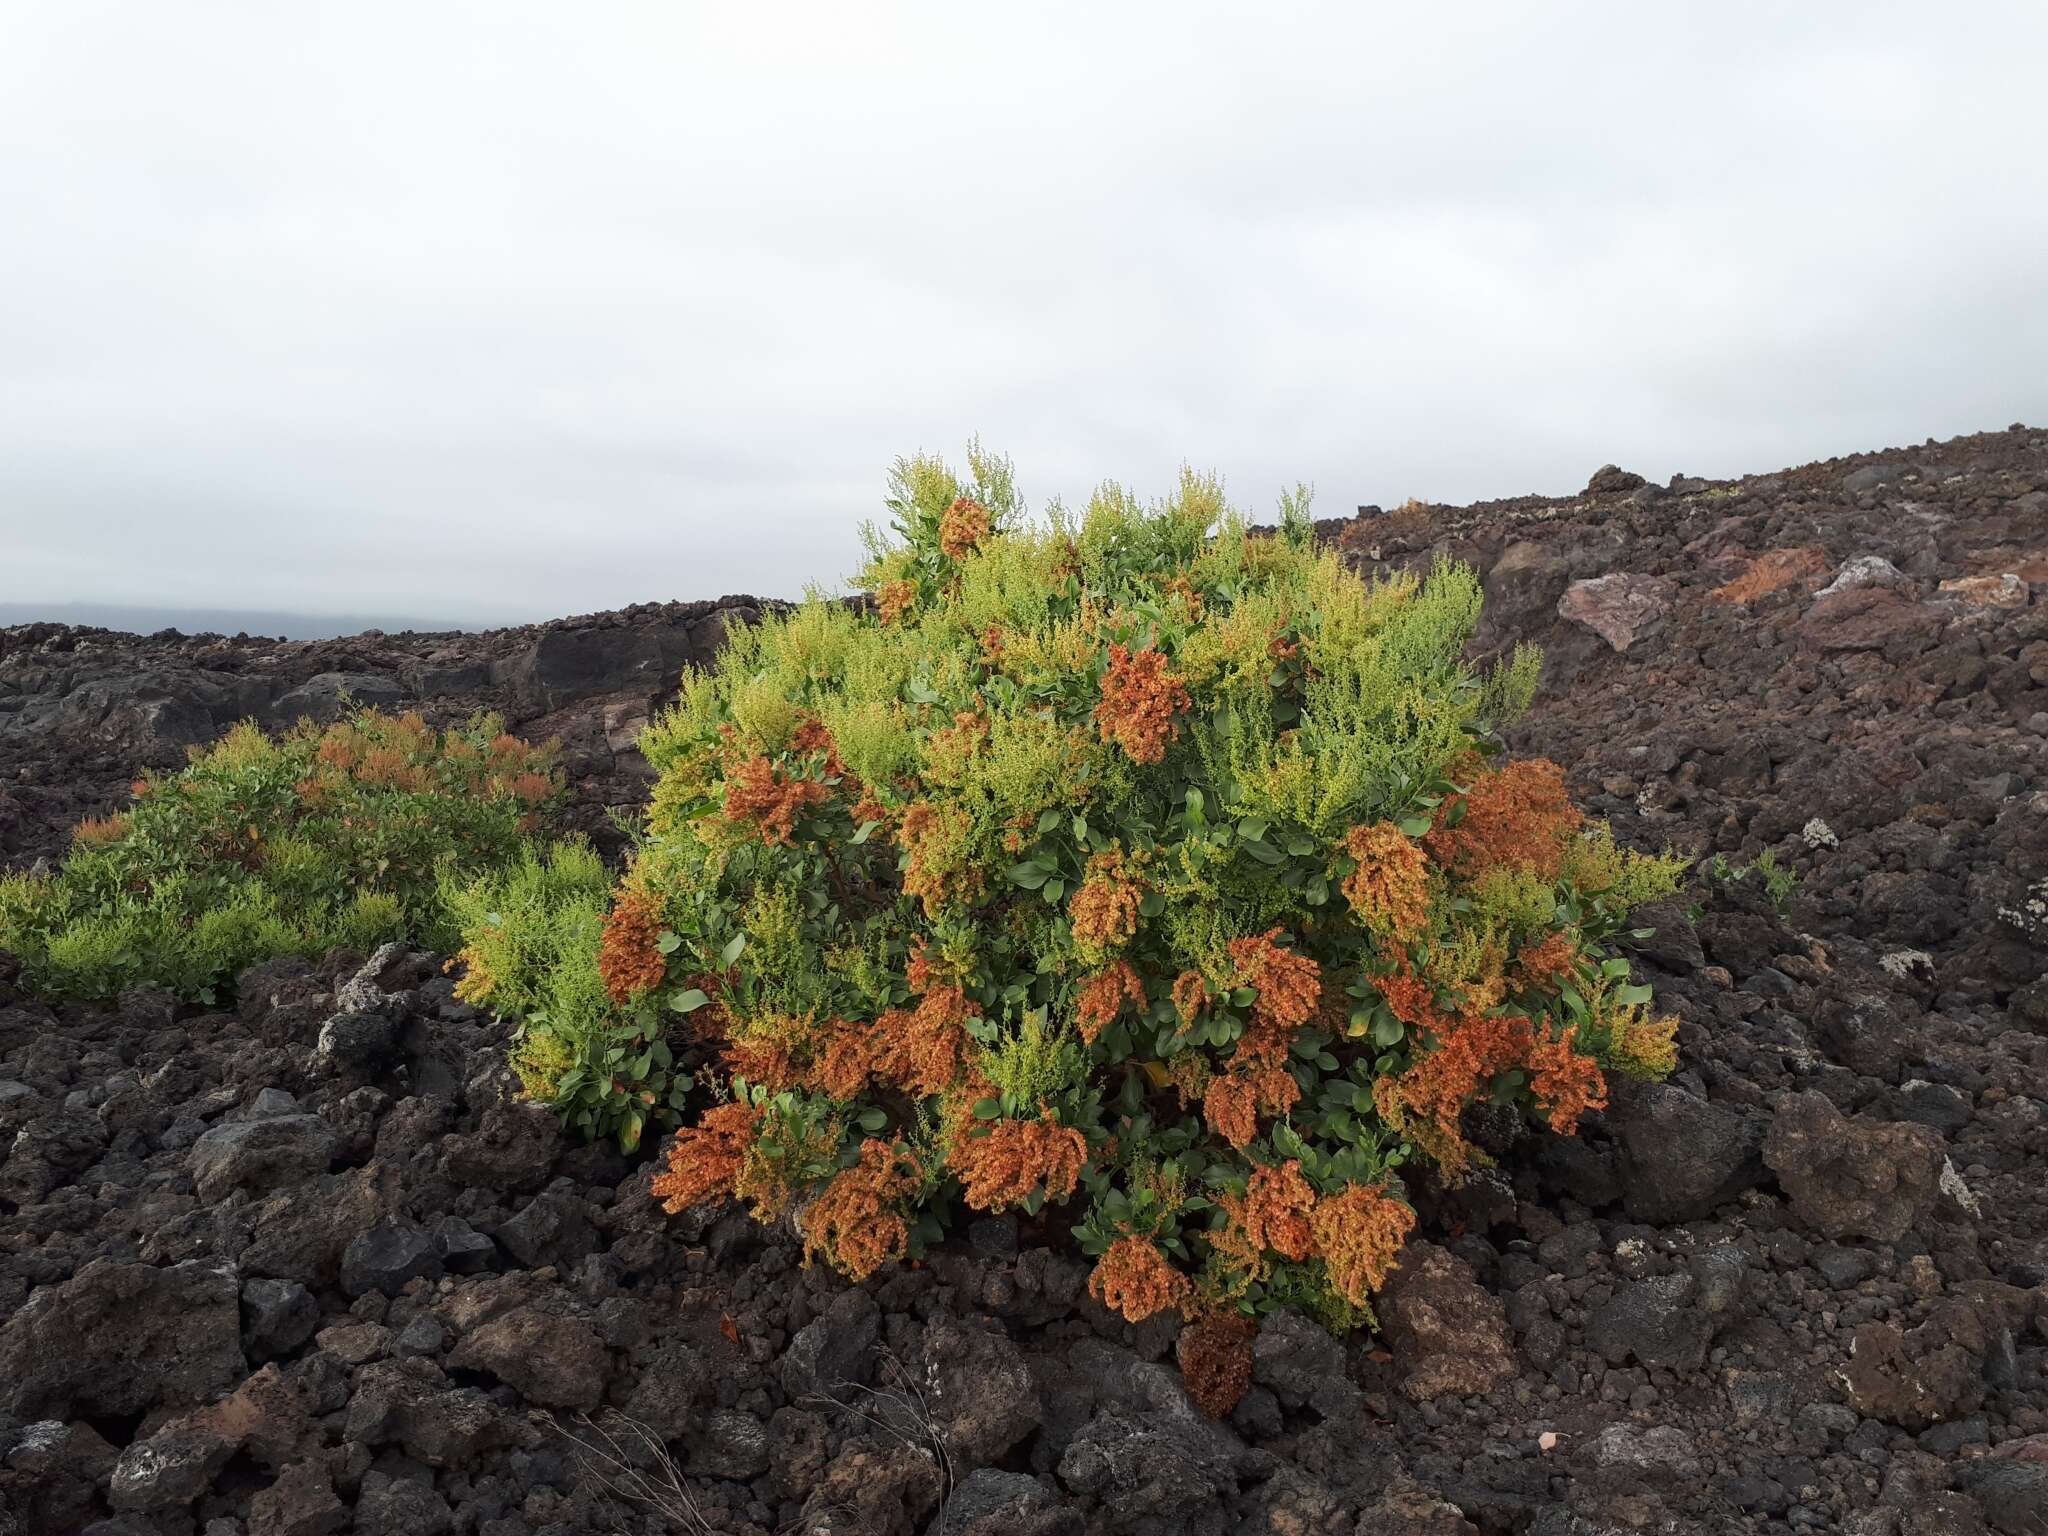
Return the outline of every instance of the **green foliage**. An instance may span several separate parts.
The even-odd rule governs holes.
[[[1502,762],[1497,728],[1530,701],[1541,659],[1526,650],[1485,671],[1463,659],[1480,613],[1480,584],[1463,566],[1367,582],[1312,540],[1305,489],[1287,495],[1278,536],[1255,535],[1225,503],[1220,482],[1191,472],[1156,506],[1106,484],[1081,512],[1027,521],[1007,463],[975,450],[965,479],[929,456],[899,462],[891,479],[889,531],[869,529],[868,605],[813,601],[731,637],[715,671],[695,672],[641,743],[661,779],[600,946],[618,1016],[668,1018],[712,1061],[697,1076],[710,1097],[679,1131],[657,1192],[678,1203],[737,1193],[765,1213],[798,1199],[807,1242],[853,1274],[909,1250],[963,1201],[991,1210],[1078,1201],[1077,1240],[1099,1259],[1096,1292],[1133,1317],[1169,1305],[1261,1308],[1292,1301],[1355,1323],[1411,1224],[1403,1172],[1427,1161],[1451,1179],[1480,1159],[1459,1119],[1476,1102],[1520,1104],[1563,1131],[1605,1094],[1603,1069],[1657,1071],[1671,1040],[1603,948],[1633,905],[1675,885],[1683,861],[1637,858],[1582,822],[1549,764]]]
[[[1725,885],[1737,885],[1753,878],[1762,886],[1773,908],[1781,915],[1789,910],[1790,901],[1798,886],[1798,875],[1795,871],[1779,863],[1774,849],[1765,849],[1751,862],[1731,862],[1724,854],[1716,853],[1705,863],[1704,872],[1710,882]]]
[[[53,875],[0,878],[0,945],[22,956],[30,985],[52,998],[101,999],[137,984],[163,986],[189,1000],[219,1001],[241,969],[262,959],[407,939],[443,948],[455,937],[439,898],[447,877],[485,870],[517,857],[533,821],[557,787],[548,754],[506,735],[492,716],[440,733],[410,714],[399,719],[366,710],[325,730],[307,725],[274,740],[245,722],[209,749],[195,749],[185,770],[139,781],[129,810],[79,827],[69,856]]]

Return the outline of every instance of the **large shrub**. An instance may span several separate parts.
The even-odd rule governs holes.
[[[1483,674],[1461,660],[1481,607],[1477,581],[1462,567],[1371,585],[1311,546],[1299,497],[1280,537],[1256,536],[1226,509],[1217,483],[1191,475],[1154,510],[1109,485],[1081,514],[1023,524],[1005,463],[975,454],[970,484],[929,458],[898,464],[892,537],[871,530],[866,609],[819,600],[732,637],[715,672],[695,672],[641,745],[660,773],[646,828],[608,914],[597,966],[617,1016],[650,1037],[671,1019],[709,1061],[700,1113],[677,1133],[656,1189],[672,1206],[736,1195],[764,1220],[792,1211],[808,1249],[857,1277],[930,1241],[951,1211],[1067,1208],[1102,1300],[1135,1321],[1168,1306],[1211,1311],[1305,1304],[1340,1327],[1359,1321],[1413,1221],[1403,1176],[1420,1159],[1453,1178],[1477,1159],[1463,1117],[1478,1102],[1520,1106],[1563,1132],[1606,1097],[1606,1072],[1668,1072],[1673,1032],[1604,947],[1632,902],[1672,888],[1678,861],[1632,857],[1574,811],[1552,764],[1501,761],[1494,728],[1531,697],[1539,659],[1526,652]]]
[[[455,937],[439,896],[442,882],[516,860],[542,807],[559,788],[550,753],[507,735],[496,717],[480,716],[462,728],[437,732],[419,718],[364,711],[324,729],[307,723],[277,739],[244,722],[208,749],[195,749],[185,770],[137,781],[129,810],[79,825],[69,854],[55,874],[0,877],[0,946],[21,956],[31,986],[56,997],[94,999],[140,984],[160,985],[190,1000],[217,1002],[238,971],[261,959],[407,938],[443,947]]]

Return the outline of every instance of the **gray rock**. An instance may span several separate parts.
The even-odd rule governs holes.
[[[550,1315],[529,1307],[520,1307],[492,1319],[464,1336],[448,1359],[453,1368],[488,1371],[532,1401],[553,1407],[592,1410],[601,1405],[611,1361],[595,1331],[581,1319]]]
[[[453,1528],[453,1510],[431,1483],[408,1477],[391,1476],[373,1468],[363,1475],[354,1512],[354,1529],[358,1536],[444,1536]]]
[[[474,1389],[454,1387],[431,1361],[417,1358],[368,1364],[355,1374],[353,1395],[348,1400],[344,1435],[369,1447],[397,1443],[415,1459],[436,1467],[463,1468],[512,1438],[512,1428],[488,1399]]]
[[[91,1261],[67,1282],[36,1289],[0,1330],[0,1405],[19,1418],[114,1418],[158,1406],[194,1405],[211,1400],[248,1374],[240,1339],[239,1287],[232,1271],[193,1261],[165,1267],[102,1260]]]
[[[707,1415],[697,1436],[693,1438],[689,1466],[692,1475],[746,1482],[766,1471],[770,1460],[767,1433],[759,1419],[738,1409],[718,1409]]]
[[[117,1511],[148,1511],[186,1506],[204,1494],[234,1453],[235,1444],[207,1431],[172,1427],[128,1446],[121,1454],[114,1467],[109,1487],[109,1501]]]
[[[1763,1147],[1764,1162],[1778,1175],[1797,1220],[1831,1238],[1865,1237],[1887,1242],[1899,1240],[1937,1200],[1945,1158],[1941,1136],[1924,1126],[1845,1117],[1818,1091],[1789,1096],[1777,1109]]]
[[[1815,1251],[1812,1263],[1831,1288],[1837,1290],[1850,1290],[1876,1273],[1876,1257],[1866,1250],[1829,1245]]]
[[[1470,1266],[1444,1249],[1419,1241],[1409,1241],[1379,1301],[1382,1332],[1402,1374],[1401,1389],[1411,1400],[1421,1402],[1444,1395],[1467,1396],[1491,1392],[1513,1378],[1519,1370],[1503,1302],[1480,1286]]]
[[[1902,586],[1909,580],[1891,561],[1879,556],[1864,555],[1852,558],[1841,565],[1829,585],[1821,589],[1815,596],[1820,597],[1865,586]]]
[[[325,1175],[335,1152],[335,1139],[327,1124],[316,1115],[289,1114],[217,1125],[198,1138],[190,1154],[195,1189],[202,1200],[214,1203],[238,1188],[262,1193]]]
[[[1963,1471],[1960,1479],[1963,1489],[1978,1501],[1989,1524],[2004,1536],[2048,1536],[2048,1460],[2025,1460],[2010,1456],[1996,1455],[1982,1459]]]
[[[489,1268],[498,1248],[489,1236],[476,1232],[460,1217],[448,1216],[443,1218],[432,1228],[432,1235],[447,1272],[458,1275],[479,1273]]]
[[[1852,496],[1874,489],[1898,479],[1906,471],[1906,466],[1892,462],[1882,462],[1862,467],[1845,475],[1842,480],[1842,488]]]
[[[923,1343],[923,1359],[930,1411],[955,1467],[968,1467],[996,1462],[1038,1428],[1043,1413],[1039,1394],[1025,1357],[1005,1333],[941,1318],[927,1327]]]
[[[1679,1479],[1697,1477],[1702,1467],[1690,1436],[1671,1426],[1640,1427],[1629,1424],[1614,1424],[1601,1431],[1588,1448],[1589,1458],[1598,1467],[1656,1479]]]
[[[294,1281],[258,1278],[244,1282],[241,1291],[243,1347],[251,1360],[259,1362],[287,1355],[311,1337],[321,1317],[318,1304],[306,1287]]]
[[[1080,1511],[1060,1504],[1056,1492],[1029,1475],[983,1467],[969,1474],[955,1486],[925,1536],[1079,1536],[1085,1527]]]
[[[1613,1298],[1590,1314],[1586,1326],[1586,1343],[1616,1366],[1632,1357],[1648,1367],[1688,1372],[1703,1366],[1713,1337],[1734,1318],[1741,1302],[1747,1265],[1740,1250],[1723,1244],[1696,1258],[1689,1272],[1624,1282]]]
[[[319,674],[279,697],[267,711],[274,726],[286,726],[302,718],[322,723],[331,723],[355,708],[391,706],[405,698],[404,687],[394,679],[374,674],[336,672]]]
[[[524,1267],[535,1268],[552,1265],[566,1270],[596,1247],[596,1238],[583,1201],[552,1189],[535,1198],[496,1230],[496,1241]]]
[[[1288,1307],[1267,1315],[1253,1341],[1253,1382],[1272,1391],[1283,1407],[1296,1409],[1349,1386],[1343,1347],[1324,1327]]]
[[[376,1291],[388,1297],[395,1297],[413,1279],[437,1280],[444,1271],[440,1248],[433,1235],[415,1228],[383,1225],[365,1231],[349,1243],[341,1258],[340,1280],[343,1291],[353,1297]]]
[[[352,1070],[371,1070],[396,1055],[401,1023],[394,1010],[380,1009],[333,1014],[322,1024],[316,1046],[318,1055],[340,1067]]]
[[[1617,1164],[1624,1208],[1636,1220],[1659,1225],[1705,1218],[1718,1206],[1760,1183],[1766,1174],[1761,1152],[1764,1131],[1759,1122],[1734,1110],[1711,1104],[1674,1084],[1615,1079],[1606,1122],[1620,1149]]]
[[[446,1348],[448,1339],[447,1329],[432,1316],[422,1315],[413,1319],[400,1330],[394,1342],[394,1350],[401,1355],[437,1355]]]
[[[1217,1426],[1154,1415],[1131,1418],[1110,1412],[1093,1418],[1070,1442],[1058,1461],[1057,1475],[1068,1491],[1100,1500],[1099,1530],[1225,1531],[1223,1501],[1236,1491],[1235,1463],[1243,1448],[1235,1436]]]
[[[836,1297],[825,1313],[804,1326],[791,1338],[779,1364],[785,1392],[791,1402],[801,1403],[815,1397],[832,1395],[844,1384],[864,1385],[872,1378],[875,1348],[880,1332],[880,1309],[864,1290],[847,1290]]]

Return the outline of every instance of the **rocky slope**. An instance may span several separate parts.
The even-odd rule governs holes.
[[[165,632],[146,637],[68,625],[32,624],[0,629],[0,869],[60,854],[77,819],[118,807],[140,768],[180,766],[187,746],[212,740],[245,717],[274,730],[302,719],[330,720],[351,702],[420,710],[438,725],[489,708],[529,740],[560,738],[576,792],[570,821],[608,846],[616,841],[602,810],[639,799],[651,776],[633,743],[652,710],[671,695],[684,664],[711,662],[727,624],[752,622],[763,601],[731,596],[712,601],[648,604],[609,613],[485,633],[365,634],[329,640],[289,641]]]
[[[1671,1084],[1627,1091],[1575,1141],[1496,1131],[1497,1172],[1426,1203],[1425,1225],[1383,1301],[1381,1335],[1339,1343],[1299,1317],[1272,1320],[1238,1362],[1253,1384],[1227,1422],[1204,1420],[1182,1388],[1172,1324],[1130,1328],[1086,1299],[1084,1266],[1007,1221],[977,1221],[929,1260],[856,1287],[799,1266],[795,1243],[733,1215],[666,1220],[646,1195],[647,1169],[562,1140],[548,1118],[510,1097],[499,1025],[457,1002],[433,958],[396,952],[252,972],[233,1014],[196,1014],[140,992],[115,1009],[55,1011],[0,993],[0,1531],[133,1533],[782,1531],[976,1533],[1850,1531],[1872,1536],[2048,1530],[2048,932],[2031,905],[2048,858],[2048,435],[2019,429],[1727,482],[1653,486],[1604,470],[1581,496],[1369,517],[1324,528],[1365,564],[1470,558],[1486,576],[1485,649],[1535,639],[1550,652],[1544,694],[1516,745],[1556,756],[1627,839],[1749,859],[1768,848],[1800,878],[1780,910],[1755,874],[1661,910],[1638,960],[1682,1025],[1683,1068]],[[437,711],[488,701],[571,742],[585,815],[636,792],[629,723],[739,603],[659,609],[492,637],[371,637],[307,647],[0,631],[0,730],[17,860],[55,847],[54,826],[123,783],[138,761],[250,709],[281,719],[322,673],[372,675]]]

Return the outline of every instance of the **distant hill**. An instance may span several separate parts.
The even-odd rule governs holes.
[[[494,626],[475,621],[359,613],[317,614],[277,611],[166,607],[85,602],[39,603],[0,598],[0,626],[36,622],[51,622],[98,627],[146,635],[173,628],[187,634],[214,633],[231,636],[241,633],[298,640],[329,639],[375,629],[389,633],[416,632],[474,631]]]

